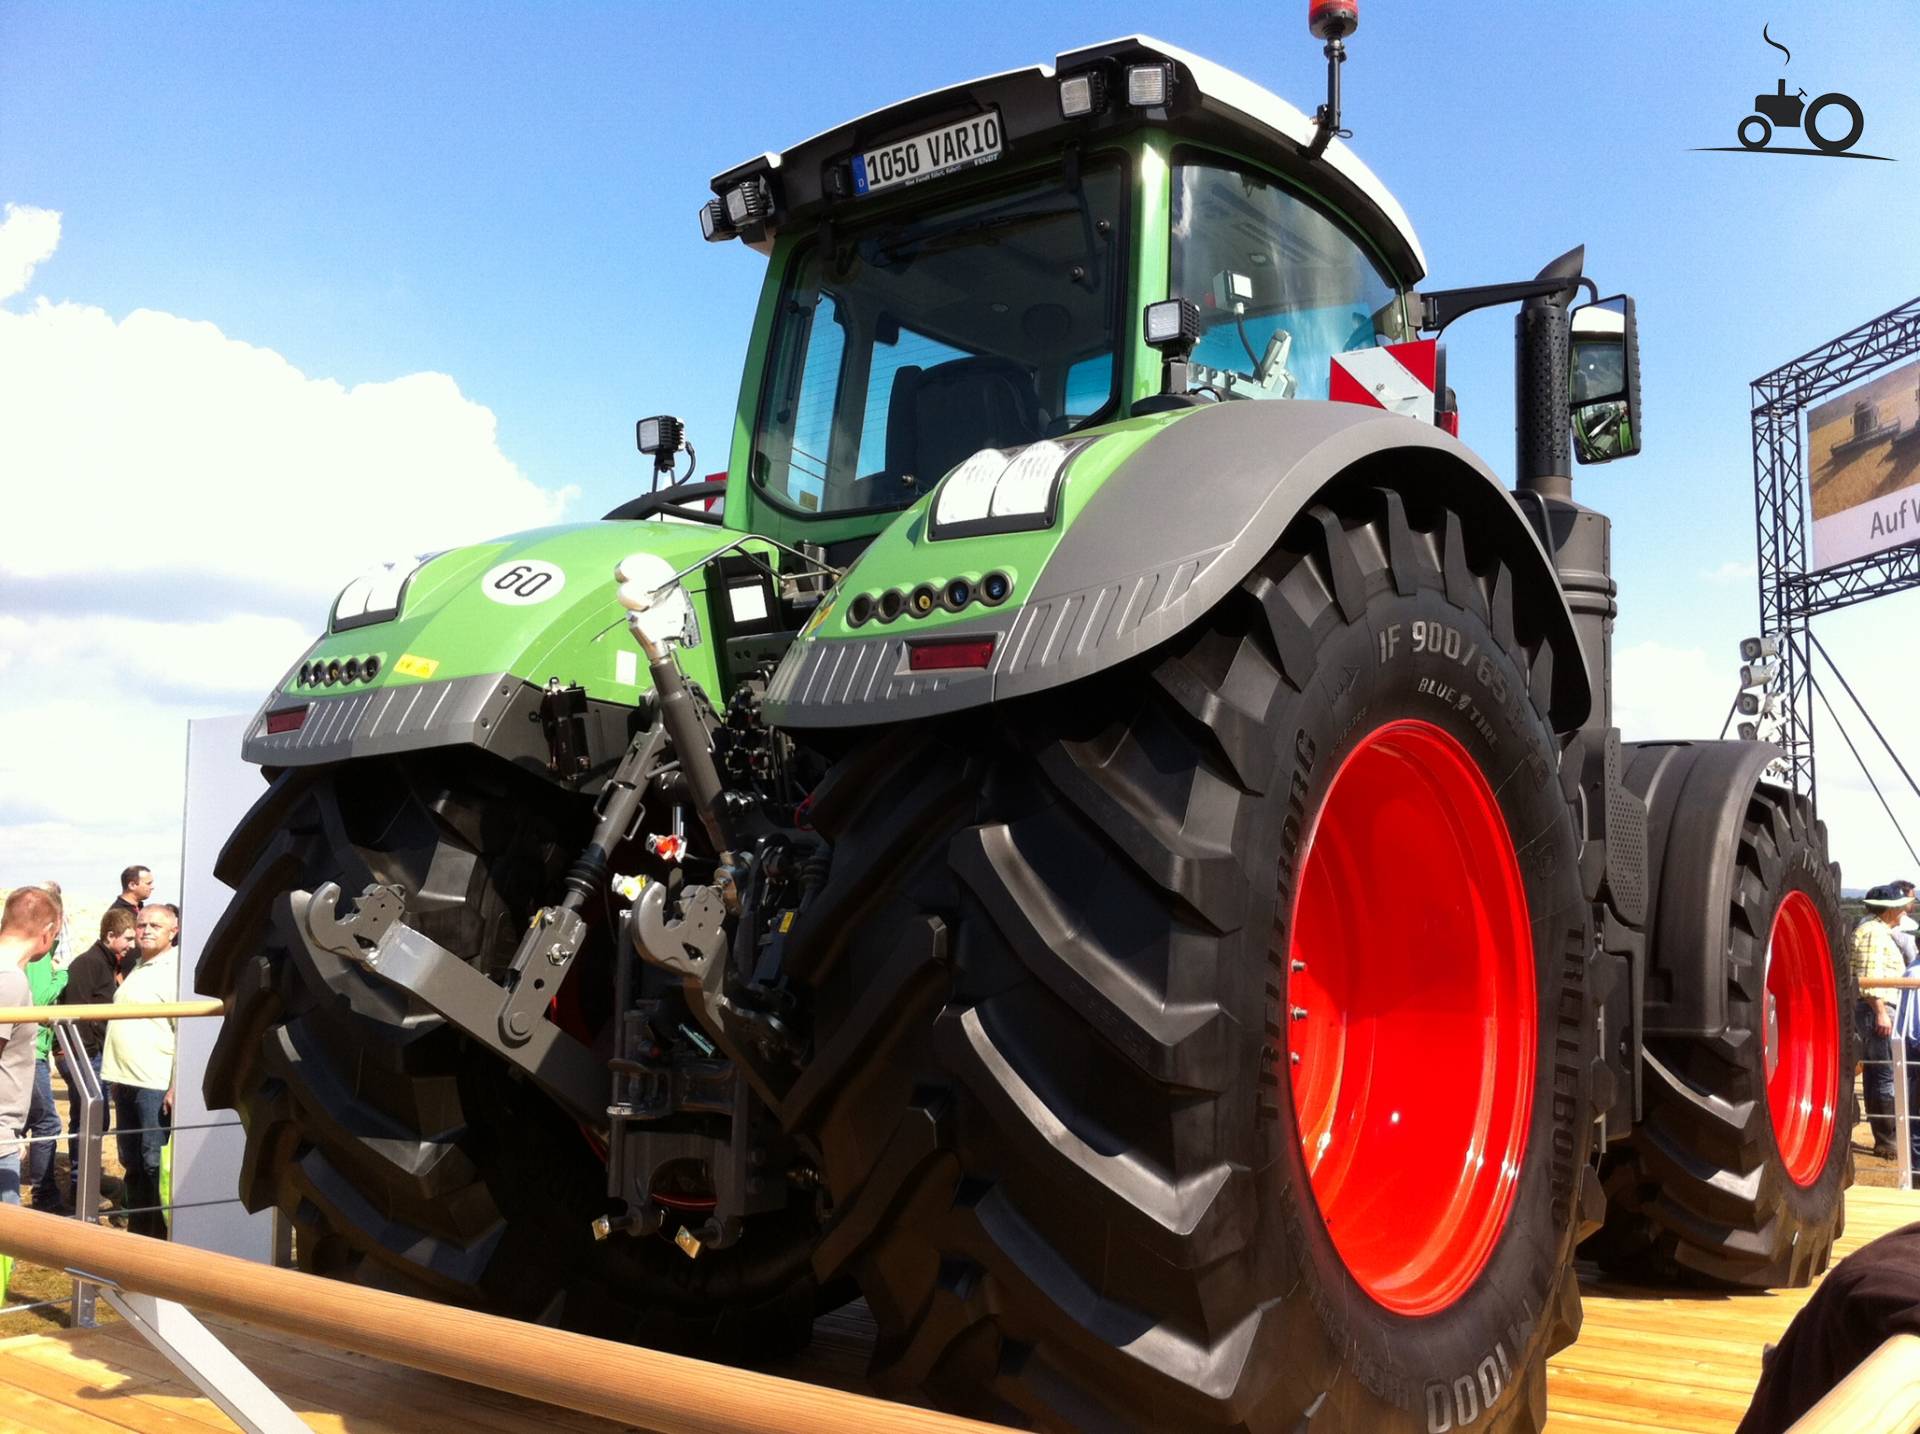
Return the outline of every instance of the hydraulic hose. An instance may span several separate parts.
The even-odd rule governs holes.
[[[723,786],[713,758],[707,730],[698,713],[674,656],[633,623],[629,627],[646,656],[657,699],[659,720],[672,741],[697,814],[715,850],[724,859],[735,847],[722,803]]]

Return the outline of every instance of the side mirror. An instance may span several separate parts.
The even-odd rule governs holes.
[[[1637,455],[1641,447],[1638,344],[1634,300],[1622,294],[1576,308],[1571,317],[1570,409],[1576,460],[1583,464],[1602,463]]]

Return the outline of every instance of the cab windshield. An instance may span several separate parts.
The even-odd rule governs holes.
[[[902,508],[931,489],[948,470],[980,448],[1013,446],[1072,431],[1107,415],[1114,406],[1119,291],[1123,266],[1121,169],[1114,164],[1087,167],[1073,186],[1054,177],[943,208],[835,233],[795,251],[780,294],[754,438],[751,473],[759,489],[785,508],[811,516]]]
[[[1171,293],[1199,306],[1202,330],[1192,361],[1208,371],[1198,377],[1225,398],[1328,398],[1332,355],[1387,342],[1398,327],[1400,296],[1367,250],[1329,215],[1296,192],[1218,157],[1176,153],[1170,246]]]

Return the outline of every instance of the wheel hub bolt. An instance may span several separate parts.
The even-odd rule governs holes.
[[[1290,1011],[1291,1019],[1297,1022],[1306,1019],[1308,1015],[1308,1009],[1302,1006],[1293,1006]]]

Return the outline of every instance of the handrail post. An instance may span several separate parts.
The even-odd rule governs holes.
[[[1894,1098],[1896,1127],[1898,1190],[1912,1190],[1913,1171],[1911,1155],[1913,1135],[1909,1097],[1905,1039],[1897,1031],[1890,1042],[1891,1063],[1894,1080]]]
[[[70,1084],[78,1089],[79,1129],[69,1133],[73,1141],[75,1162],[71,1173],[75,1219],[91,1224],[98,1221],[103,1151],[105,1100],[103,1089],[75,1022],[64,1019],[52,1023]],[[93,1328],[96,1324],[96,1288],[92,1282],[74,1277],[71,1284],[70,1322],[73,1328]]]
[[[175,1302],[118,1287],[110,1283],[103,1286],[104,1295],[116,1312],[246,1434],[312,1434],[311,1427],[297,1416],[266,1383],[230,1351],[188,1308]]]

